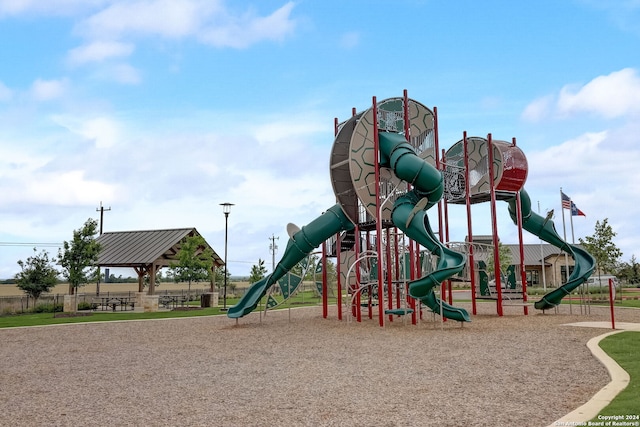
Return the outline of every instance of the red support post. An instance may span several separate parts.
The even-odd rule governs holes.
[[[360,233],[360,229],[357,224],[355,227],[355,247],[356,257],[355,266],[356,284],[355,288],[349,285],[352,294],[356,292],[355,299],[355,305],[351,303],[351,307],[352,315],[356,318],[357,322],[361,322],[361,295],[358,288],[361,279],[360,270],[361,238]]]
[[[404,130],[407,142],[411,143],[411,130],[410,117],[409,104],[408,91],[405,89],[403,93]],[[404,284],[405,298],[409,304],[413,311],[412,314],[412,323],[413,325],[417,324],[416,311],[416,301],[409,296],[408,286]],[[415,263],[413,245],[411,239],[409,239],[409,254],[410,260],[409,264],[410,270],[409,278],[412,280],[415,278],[414,273],[417,264]],[[396,245],[396,260],[399,255],[397,244]],[[408,184],[406,189],[410,190],[410,185]],[[405,268],[404,259],[402,259],[403,266]],[[398,283],[399,281],[399,269],[398,271]],[[419,249],[417,255],[419,258]],[[396,241],[397,243],[397,236]]]
[[[477,313],[476,293],[475,270],[475,265],[474,256],[471,211],[469,172],[468,149],[467,132],[463,131],[463,138],[464,161],[465,171],[465,200],[467,216],[468,239],[469,249],[469,270],[471,285],[472,312],[475,316]]]
[[[342,320],[342,292],[341,269],[341,262],[340,258],[341,254],[341,236],[338,232],[336,242],[336,264],[337,298],[337,304],[338,320]],[[346,284],[345,287],[346,290]]]
[[[445,240],[445,244],[449,248],[450,237],[448,219],[449,218],[448,205],[446,198],[443,198],[444,216],[444,226]],[[446,282],[447,286],[448,302],[451,306],[453,304],[452,287],[452,281],[449,277]],[[446,170],[446,153],[444,149],[442,149],[442,165],[443,171]]]
[[[393,289],[392,272],[391,265],[392,267],[391,253],[390,228],[386,228],[386,254],[387,276],[387,286],[389,298],[388,305],[389,309],[394,309],[393,298]],[[399,308],[400,304],[399,294],[397,291],[397,297],[396,304]],[[389,320],[393,322],[393,315],[389,314]]]
[[[372,99],[372,103],[374,150],[375,187],[376,207],[376,250],[378,258],[378,262],[377,266],[378,272],[378,291],[379,323],[382,328],[384,325],[384,306],[383,301],[384,289],[382,261],[382,222],[380,204],[380,190],[379,151],[378,118],[377,101],[375,95]],[[393,297],[389,294],[389,298]]]
[[[328,316],[328,292],[327,261],[327,254],[326,241],[323,241],[322,246],[322,261],[323,265],[322,272],[322,295],[323,317],[325,320]]]
[[[370,281],[367,287],[367,314],[369,319],[373,319],[373,310],[372,288]],[[370,248],[371,234],[368,229],[365,233],[365,237],[364,241],[366,242],[364,252],[366,253]],[[369,258],[364,258],[363,261],[366,260],[365,263],[370,264]]]
[[[503,315],[501,280],[500,275],[501,275],[499,259],[499,244],[497,224],[496,199],[495,188],[494,157],[494,153],[492,141],[492,135],[489,133],[487,137],[488,163],[489,178],[490,182],[491,208],[492,228],[494,251],[494,263],[495,283],[497,294],[497,314],[502,317]]]
[[[527,296],[527,286],[524,253],[523,231],[522,222],[522,216],[521,201],[520,192],[516,192],[516,204],[517,208],[516,212],[517,216],[517,222],[519,242],[520,265],[521,275],[522,290],[523,302],[523,307],[524,315],[528,315]]]
[[[612,329],[616,329],[615,326],[614,300],[613,279],[609,278],[609,293],[610,305],[611,321]]]
[[[520,258],[521,280],[522,285],[523,305],[523,311],[524,315],[528,315],[527,296],[527,283],[525,266],[524,253],[523,228],[523,223],[520,192],[518,191],[516,194],[516,198],[518,231],[519,240]],[[514,136],[512,139],[512,144],[515,148],[516,144],[516,139]]]

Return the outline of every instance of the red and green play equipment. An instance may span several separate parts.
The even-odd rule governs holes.
[[[408,97],[405,90],[404,96],[377,101],[374,97],[370,108],[359,113],[354,109],[350,118],[341,123],[335,119],[335,139],[330,155],[330,175],[337,203],[316,219],[302,228],[289,224],[287,228],[290,238],[282,257],[272,274],[252,285],[239,302],[228,310],[229,318],[239,318],[252,312],[273,287],[280,286],[281,294],[293,295],[300,281],[283,280],[291,269],[322,246],[322,265],[331,257],[336,259],[338,288],[337,297],[338,318],[342,319],[345,313],[361,322],[364,308],[372,319],[376,310],[380,325],[399,316],[410,315],[414,325],[422,312],[422,304],[445,319],[467,322],[472,319],[467,310],[453,306],[451,280],[463,280],[472,283],[472,314],[476,314],[476,297],[482,297],[478,292],[477,266],[485,263],[487,255],[473,239],[471,205],[478,203],[491,203],[492,243],[489,250],[498,258],[497,201],[506,201],[512,219],[519,231],[522,287],[518,292],[526,315],[528,310],[523,254],[522,229],[570,254],[576,262],[573,272],[565,284],[543,296],[534,306],[541,310],[553,308],[590,276],[595,266],[595,259],[580,247],[566,243],[558,234],[552,221],[531,211],[531,200],[523,187],[529,172],[526,157],[513,140],[509,142],[466,135],[445,152],[439,148],[437,112]],[[449,242],[449,205],[465,205],[467,218],[467,238],[465,242]],[[501,272],[495,265],[496,314],[503,315]],[[323,317],[328,315],[326,270],[322,269]],[[428,214],[435,211],[438,227],[432,227]],[[266,309],[277,304],[267,302]]]

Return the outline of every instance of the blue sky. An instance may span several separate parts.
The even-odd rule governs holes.
[[[367,109],[374,95],[380,100],[408,92],[410,97],[438,110],[441,148],[448,148],[462,137],[462,132],[508,140],[515,136],[529,162],[528,191],[536,208],[555,209],[557,228],[562,229],[559,189],[563,189],[588,217],[573,217],[575,238],[593,234],[596,221],[608,218],[625,261],[640,254],[639,195],[640,165],[640,1],[544,0],[532,3],[500,1],[355,1],[89,0],[0,0],[0,278],[12,277],[18,270],[17,260],[30,256],[34,243],[61,243],[90,216],[94,218],[100,202],[113,209],[105,214],[104,231],[138,230],[195,226],[221,256],[224,248],[224,218],[219,202],[235,203],[229,218],[228,270],[235,275],[247,274],[260,257],[271,267],[270,236],[284,249],[288,221],[303,226],[336,202],[329,178],[329,155],[333,140],[333,118],[348,119],[352,107]],[[503,242],[515,243],[517,234],[504,206],[498,205],[500,236]],[[463,209],[451,208],[451,240],[463,240],[467,230]],[[474,233],[489,234],[488,206],[474,206]],[[525,236],[527,243],[538,243],[537,237]],[[56,254],[57,247],[38,245]]]

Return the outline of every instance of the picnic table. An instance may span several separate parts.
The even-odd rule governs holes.
[[[167,308],[175,308],[179,305],[183,307],[188,300],[187,295],[161,295],[159,298],[159,303],[162,307]]]

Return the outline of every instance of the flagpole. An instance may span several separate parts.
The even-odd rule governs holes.
[[[561,205],[562,214],[563,230],[563,236],[566,243],[567,236],[566,238],[566,232],[565,219],[564,212],[565,208],[564,208],[562,187],[560,187]]]
[[[563,235],[565,243],[567,242],[566,229],[564,211],[565,210],[563,202],[563,197],[562,187],[560,187],[561,205],[563,224]],[[565,260],[565,272],[566,276],[565,280],[567,281],[569,277],[569,270],[568,255],[566,251],[564,252]],[[570,307],[570,312],[571,310],[571,305]]]
[[[570,199],[570,218],[571,230],[572,240],[572,244],[575,244],[574,232],[573,217],[573,202],[571,198]]]
[[[542,278],[543,290],[546,295],[546,285],[545,264],[545,259],[544,255],[542,239],[539,239],[540,245],[541,262]],[[540,203],[538,200],[538,213],[540,216],[541,212],[540,207]]]

